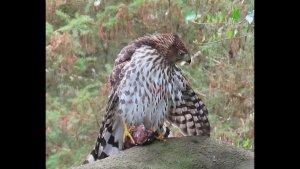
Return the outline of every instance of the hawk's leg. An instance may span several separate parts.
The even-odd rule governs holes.
[[[123,142],[125,142],[126,138],[129,137],[132,143],[132,144],[136,144],[131,134],[131,130],[135,127],[134,126],[130,127],[126,127],[128,126],[124,123],[124,129]]]

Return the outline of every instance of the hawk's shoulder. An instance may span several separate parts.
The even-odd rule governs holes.
[[[115,60],[114,67],[112,73],[110,77],[110,84],[113,88],[114,89],[118,86],[123,77],[123,75],[121,71],[124,67],[131,59],[131,57],[135,51],[138,47],[139,46],[134,43],[131,43],[122,49]]]

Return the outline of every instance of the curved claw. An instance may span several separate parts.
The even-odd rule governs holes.
[[[164,141],[165,143],[166,139],[164,136],[164,134],[160,134],[157,136],[155,136],[156,139],[160,141]]]

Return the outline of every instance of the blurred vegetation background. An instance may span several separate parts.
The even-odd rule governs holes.
[[[233,145],[254,151],[254,19],[254,0],[119,0],[46,0],[46,167],[50,169],[63,168],[80,165],[93,148],[98,133],[99,127],[106,105],[108,93],[106,83],[112,70],[112,66],[118,52],[129,42],[136,38],[147,34],[173,32],[179,34],[193,56],[191,65],[180,65],[190,81],[195,91],[201,95],[209,110],[209,118],[212,128],[212,137],[225,141]]]

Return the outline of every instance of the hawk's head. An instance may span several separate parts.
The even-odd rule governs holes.
[[[156,49],[162,56],[166,58],[166,59],[170,64],[174,64],[179,61],[187,61],[189,64],[191,60],[188,50],[185,47],[185,46],[177,34],[171,34],[167,33],[169,34],[157,34],[145,36],[138,39],[135,42],[138,46],[143,45],[147,45],[152,47]]]

